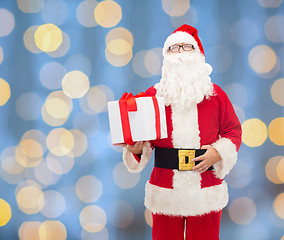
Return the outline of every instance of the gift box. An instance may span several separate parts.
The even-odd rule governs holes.
[[[110,128],[111,138],[112,144],[126,143],[130,145],[137,141],[146,141],[167,138],[167,132],[164,100],[162,97],[146,96],[143,92],[133,97],[132,93],[125,93],[119,101],[114,101],[108,102],[108,109]]]

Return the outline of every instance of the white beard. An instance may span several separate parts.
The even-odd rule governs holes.
[[[191,107],[192,104],[197,104],[201,102],[204,98],[209,98],[213,93],[213,87],[210,76],[212,68],[209,64],[205,63],[205,58],[198,52],[185,52],[173,54],[169,53],[165,54],[164,59],[162,70],[162,77],[160,82],[155,85],[155,87],[157,90],[157,96],[164,97],[165,103],[166,106],[171,105],[175,106],[176,108],[183,109]]]

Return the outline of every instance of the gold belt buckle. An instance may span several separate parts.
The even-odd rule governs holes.
[[[180,150],[182,149],[178,150],[179,166],[179,170],[193,170],[194,165],[195,167],[195,162],[191,162],[192,159],[195,158],[195,150]]]

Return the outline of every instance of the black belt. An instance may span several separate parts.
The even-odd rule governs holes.
[[[193,170],[194,166],[201,162],[202,161],[199,161],[191,162],[191,159],[203,155],[206,151],[206,149],[184,149],[166,148],[162,148],[156,147],[155,150],[155,162],[154,166],[156,167],[169,169],[188,170]],[[209,170],[213,170],[213,166],[207,169]]]

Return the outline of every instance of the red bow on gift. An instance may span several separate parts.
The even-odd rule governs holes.
[[[145,97],[150,97],[152,98],[155,112],[156,128],[157,138],[155,139],[160,139],[161,137],[160,115],[158,104],[156,97],[152,96],[148,96],[144,93],[142,92],[134,96],[132,95],[134,94],[125,92],[119,101],[120,112],[121,116],[122,128],[123,132],[124,142],[128,144],[129,145],[133,145],[134,143],[132,137],[130,126],[129,117],[128,112],[133,112],[137,111],[137,106],[136,99],[134,98]]]

